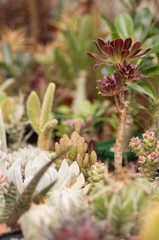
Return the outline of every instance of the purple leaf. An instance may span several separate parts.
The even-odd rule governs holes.
[[[117,51],[117,54],[120,54],[123,48],[124,43],[122,39],[119,38],[119,39],[114,40],[114,45]]]
[[[135,53],[140,47],[141,46],[141,42],[139,41],[137,41],[137,43],[136,41],[132,47],[131,51],[131,55]]]
[[[100,47],[100,48],[104,49],[105,44],[106,45],[104,40],[100,38],[98,39],[98,43]]]
[[[124,42],[124,50],[127,50],[131,47],[132,43],[132,39],[131,38],[127,38]]]
[[[110,58],[114,59],[114,50],[112,46],[110,45],[106,45],[104,48],[105,52],[107,53]]]

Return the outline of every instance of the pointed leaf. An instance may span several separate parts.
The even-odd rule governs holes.
[[[30,182],[18,199],[15,204],[13,209],[10,215],[7,220],[8,227],[9,226],[13,227],[16,225],[17,221],[21,215],[25,213],[28,210],[32,200],[32,196],[38,184],[42,177],[51,165],[58,159],[65,154],[66,154],[66,152],[70,150],[70,146],[69,148],[59,154],[51,160],[47,164],[42,167]]]
[[[43,101],[42,106],[40,118],[40,130],[42,130],[46,123],[49,121],[50,117],[53,104],[54,94],[55,89],[55,85],[54,83],[50,83],[47,88]]]
[[[27,100],[26,106],[29,119],[30,119],[32,126],[37,133],[39,133],[40,129],[39,123],[40,121],[40,114],[41,108],[40,110],[41,106],[40,101],[38,95],[33,91],[29,96]]]
[[[118,33],[116,28],[112,21],[110,19],[103,15],[101,15],[101,17],[107,24],[112,32],[117,34]]]

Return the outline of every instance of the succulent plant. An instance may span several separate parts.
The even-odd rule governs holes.
[[[125,91],[126,89],[126,85],[123,85],[122,80],[123,82],[123,80],[119,74],[117,73],[113,73],[115,74],[112,74],[111,78],[107,76],[104,77],[104,81],[99,80],[97,81],[98,85],[96,88],[99,90],[98,94],[101,94],[103,96],[113,96],[122,91]]]
[[[103,63],[97,64],[96,63],[95,68],[103,64],[112,63],[119,63],[122,65],[124,61],[125,60],[130,62],[131,61],[138,59],[144,58],[146,53],[152,49],[150,48],[147,49],[143,52],[141,52],[140,45],[141,47],[141,42],[139,41],[135,42],[132,46],[132,39],[130,38],[128,38],[124,40],[119,38],[114,40],[108,40],[106,43],[103,39],[99,38],[97,43],[96,41],[95,43],[97,47],[97,48],[101,54],[104,58],[99,57],[97,54],[93,53],[87,52],[87,54],[96,59],[102,62]]]
[[[145,177],[151,180],[154,180],[157,174],[157,170],[159,166],[159,160],[158,145],[159,141],[156,139],[155,132],[149,131],[149,130],[141,136],[143,136],[143,138],[142,140],[137,137],[135,138],[133,137],[130,142],[130,145],[129,145],[134,153],[138,156],[138,162],[140,166],[138,169],[141,174],[141,176]]]
[[[126,119],[128,112],[130,102],[126,99],[125,94],[126,86],[126,82],[139,80],[139,79],[145,77],[141,74],[135,75],[136,72],[140,66],[131,64],[132,61],[135,60],[145,58],[145,54],[150,51],[150,47],[143,52],[141,52],[141,42],[137,41],[132,46],[132,39],[128,38],[124,40],[119,38],[105,42],[103,39],[99,38],[97,43],[95,42],[97,48],[103,57],[103,58],[94,53],[87,52],[88,55],[100,61],[101,63],[95,65],[95,69],[96,68],[104,64],[114,65],[115,69],[111,77],[107,76],[104,77],[104,81],[98,80],[97,82],[98,84],[97,88],[102,96],[113,96],[116,107],[119,114],[119,122],[117,134],[116,138],[115,149],[114,163],[116,171],[120,171],[122,166],[122,157],[124,142],[125,131]]]
[[[46,240],[53,240],[51,239],[58,240],[86,240],[84,239],[91,240],[100,240],[104,239],[105,236],[107,231],[107,225],[105,221],[103,222],[95,222],[92,218],[88,213],[84,213],[84,214],[77,215],[76,217],[63,217],[60,222],[61,223],[57,226],[52,226],[52,228],[50,228],[50,230],[45,233],[46,237]]]
[[[55,213],[55,208],[46,204],[42,204],[38,205],[33,205],[24,215],[23,214],[19,220],[19,223],[21,227],[23,233],[26,240],[31,240],[35,239],[42,240],[46,239],[44,233],[48,231],[50,231],[50,226],[56,226],[59,220],[59,215],[60,215],[57,210]]]
[[[54,83],[50,83],[46,91],[42,105],[42,109],[40,109],[41,107],[39,98],[37,94],[33,91],[30,95],[27,100],[27,110],[29,118],[31,122],[33,128],[38,135],[38,147],[43,150],[48,150],[50,138],[51,138],[52,130],[57,124],[57,120],[56,119],[50,120],[50,118],[53,102],[54,93],[55,89],[55,85]]]
[[[86,195],[88,191],[90,186],[88,184],[85,188],[81,189],[73,189],[63,188],[55,190],[50,193],[49,194],[48,200],[45,202],[48,204],[55,207],[61,214],[70,215],[74,215],[80,212],[84,211],[89,208],[88,207],[87,200],[86,202],[85,195]]]
[[[13,97],[7,97],[2,101],[1,105],[2,113],[5,125],[5,128],[8,135],[8,140],[9,148],[12,150],[16,150],[20,147],[24,147],[22,146],[26,145],[26,137],[24,137],[25,129],[27,122],[27,118],[26,120],[24,101],[24,95],[23,97],[22,95],[17,98]]]
[[[120,179],[114,178],[116,177],[106,176],[104,181],[97,183],[93,189],[90,196],[90,204],[92,212],[96,219],[101,220],[107,219],[109,228],[108,227],[108,232],[116,236],[127,237],[133,234],[135,235],[138,231],[140,227],[140,223],[139,218],[141,212],[148,204],[150,200],[150,194],[154,191],[146,191],[145,187],[143,187],[140,181],[127,178],[124,181]]]
[[[57,161],[56,162],[58,168],[59,168],[64,158],[65,159],[66,159],[69,165],[73,162],[76,161],[78,164],[82,173],[83,173],[86,178],[89,170],[92,164],[93,166],[97,161],[97,156],[95,152],[96,151],[91,151],[91,153],[89,154],[87,153],[88,145],[85,141],[84,138],[79,135],[80,125],[78,124],[76,124],[75,130],[72,134],[70,138],[65,134],[64,135],[60,140],[58,144],[58,142],[55,143],[55,150],[56,154],[58,154],[65,149],[66,149],[70,146],[72,146],[70,150],[66,153],[67,154]]]
[[[88,182],[94,185],[94,184],[99,182],[103,180],[105,169],[106,171],[106,165],[105,167],[104,163],[100,162],[95,163],[97,164],[92,165],[90,171],[88,173]]]
[[[145,77],[144,75],[140,73],[140,74],[135,75],[136,71],[139,69],[139,65],[137,63],[135,66],[131,63],[128,63],[125,59],[122,66],[120,63],[114,63],[114,65],[116,69],[116,71],[120,76],[123,80],[124,84],[126,82],[131,82],[129,81],[133,82]]]
[[[0,205],[2,216],[0,220],[0,222],[7,223],[7,225],[13,228],[17,225],[18,220],[30,207],[31,202],[35,201],[40,195],[42,200],[43,198],[49,190],[53,186],[55,182],[53,182],[37,195],[35,191],[36,188],[39,182],[43,176],[49,168],[54,162],[57,159],[63,154],[65,154],[68,149],[63,152],[55,157],[52,157],[50,161],[43,166],[35,175],[24,190],[22,194],[17,194],[17,191],[15,186],[11,181],[9,184],[8,193],[5,195],[2,191],[2,195],[5,196],[5,200],[5,201],[4,205]]]
[[[3,183],[7,176],[7,181],[14,183],[18,194],[22,194],[22,193],[29,183],[40,169],[46,164],[44,163],[49,163],[51,159],[55,154],[52,154],[46,151],[43,151],[37,148],[31,147],[28,148],[20,149],[17,151],[15,151],[11,154],[6,155],[1,150],[0,155],[0,167],[3,173],[2,177]],[[77,189],[79,189],[83,187],[85,183],[85,180],[83,175],[80,171],[78,164],[74,161],[69,167],[67,163],[64,159],[57,173],[55,164],[50,167],[39,182],[36,188],[37,192],[40,192],[56,180],[54,187],[54,189],[62,188],[67,187]]]

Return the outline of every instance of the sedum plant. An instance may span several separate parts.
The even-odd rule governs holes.
[[[53,102],[55,88],[55,84],[54,83],[50,83],[46,91],[42,105],[42,107],[41,107],[39,98],[37,94],[33,91],[28,98],[27,103],[27,110],[30,121],[33,128],[38,135],[38,147],[43,150],[48,150],[50,138],[51,138],[52,130],[57,124],[57,120],[56,119],[50,120],[50,118]]]
[[[125,92],[127,89],[127,82],[134,82],[144,77],[141,73],[136,75],[137,70],[139,69],[139,65],[133,65],[132,61],[140,59],[145,58],[145,54],[151,49],[149,48],[143,52],[142,52],[140,47],[142,42],[138,41],[132,44],[132,38],[127,38],[124,40],[120,38],[113,40],[109,40],[105,42],[103,39],[99,38],[95,43],[102,57],[94,53],[87,52],[88,55],[101,62],[95,65],[95,69],[96,68],[104,64],[112,65],[115,69],[113,73],[110,77],[106,75],[103,81],[99,80],[97,82],[98,84],[97,89],[99,90],[98,94],[105,96],[113,97],[119,116],[119,120],[115,148],[115,167],[118,171],[122,166],[122,156],[124,140],[125,132],[126,119],[129,107],[129,102],[126,96]]]
[[[76,161],[78,164],[82,173],[87,177],[88,176],[88,172],[91,166],[95,164],[97,161],[97,156],[95,151],[91,151],[91,152],[89,155],[87,152],[88,148],[88,144],[85,142],[84,138],[79,135],[80,128],[80,124],[78,121],[75,127],[75,131],[72,134],[70,138],[65,134],[64,135],[60,140],[58,144],[58,142],[55,143],[55,150],[56,154],[58,154],[69,147],[70,146],[72,146],[70,150],[60,159],[59,158],[57,162],[56,160],[57,167],[59,167],[64,159],[66,159],[69,165],[73,162]]]
[[[143,140],[139,139],[139,137],[133,137],[130,142],[130,146],[132,150],[138,157],[138,161],[139,167],[138,169],[141,174],[141,176],[145,177],[151,180],[154,180],[157,174],[157,170],[159,167],[159,139],[158,141],[155,135],[155,134],[156,133],[149,130],[141,136],[143,136]]]

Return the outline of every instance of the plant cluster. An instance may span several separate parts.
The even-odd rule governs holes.
[[[156,133],[149,130],[142,135],[143,139],[142,140],[137,137],[133,137],[130,142],[130,146],[132,150],[138,157],[138,161],[139,167],[138,169],[139,171],[142,175],[143,176],[151,180],[154,180],[157,174],[157,170],[159,166],[159,142],[156,137],[155,134]]]

